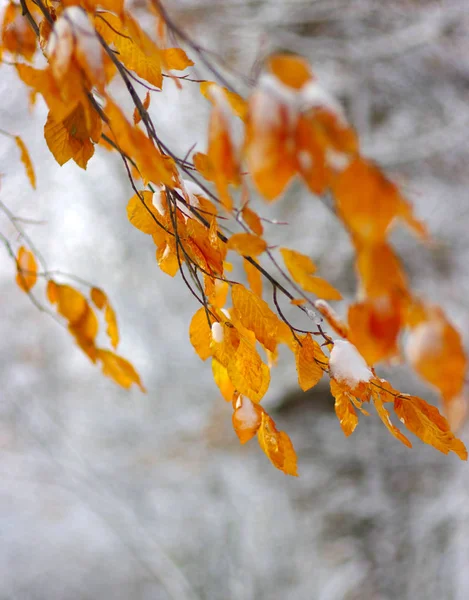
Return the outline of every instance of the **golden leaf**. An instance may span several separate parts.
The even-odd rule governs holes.
[[[236,233],[231,236],[228,241],[227,246],[228,250],[234,250],[240,254],[246,256],[256,256],[267,250],[267,243],[261,238],[256,235],[248,233]]]
[[[105,309],[105,319],[107,326],[106,332],[111,342],[112,347],[115,349],[117,348],[119,341],[119,333],[115,311],[108,302]]]
[[[403,435],[397,427],[395,427],[390,418],[389,413],[384,406],[380,391],[373,385],[370,386],[372,394],[374,405],[380,418],[392,435],[394,436],[405,445],[410,448],[413,446],[406,436]]]
[[[260,218],[256,212],[251,209],[247,205],[243,207],[241,213],[244,221],[255,234],[259,236],[263,236],[264,229]]]
[[[68,326],[69,331],[75,339],[78,345],[87,355],[94,364],[97,358],[97,350],[94,343],[98,330],[98,321],[94,312],[87,303],[85,310],[79,320],[76,321]]]
[[[141,116],[140,112],[136,106],[133,113],[133,117],[134,123],[136,126],[141,120]],[[144,99],[142,103],[145,110],[149,110],[148,109],[150,105],[150,99],[151,99],[149,90],[147,92]]]
[[[3,14],[3,18],[0,51],[0,58],[2,48],[14,55],[18,55],[22,56],[29,61],[33,60],[37,45],[37,40],[34,32],[23,15],[20,5],[10,1]]]
[[[315,386],[321,380],[323,373],[323,369],[327,369],[328,360],[322,351],[318,343],[313,339],[309,333],[300,338],[301,345],[297,342],[295,352],[296,367],[298,375],[298,381],[302,390],[306,391]],[[317,363],[322,363],[322,367]]]
[[[204,361],[212,355],[211,348],[211,343],[212,339],[210,327],[214,318],[207,314],[205,308],[201,307],[193,316],[190,324],[189,331],[190,340],[196,352],[199,356]]]
[[[451,451],[455,453],[463,460],[467,460],[468,454],[463,442],[454,436],[450,429],[448,422],[439,412],[437,408],[428,404],[423,400],[414,396],[401,396],[395,399],[394,409],[401,422],[413,433],[424,442],[434,447],[446,455]]]
[[[191,59],[189,59],[185,51],[180,48],[168,48],[166,49],[160,50],[161,59],[163,66],[165,70],[176,70],[181,71],[195,64]]]
[[[72,325],[79,322],[87,310],[88,303],[85,297],[79,292],[71,286],[65,285],[55,284],[55,296],[57,304],[57,311]]]
[[[289,436],[283,431],[278,431],[272,418],[263,410],[261,424],[257,433],[259,444],[262,449],[275,467],[281,470],[287,475],[297,476],[297,457]]]
[[[275,54],[267,59],[267,66],[271,73],[279,79],[283,84],[296,90],[300,90],[305,84],[312,80],[313,77],[308,63],[303,57],[286,54]]]
[[[223,94],[227,101],[233,113],[243,120],[245,120],[247,112],[247,103],[243,98],[234,92],[229,91],[227,88],[221,86],[214,82],[205,81],[200,84],[200,90],[202,95],[214,105],[214,96],[213,91],[217,90]]]
[[[153,193],[149,191],[141,191],[133,196],[132,196],[127,205],[127,216],[130,223],[135,227],[144,233],[151,235],[158,233],[162,230],[158,222],[161,222],[161,216],[152,204]]]
[[[46,294],[48,299],[51,304],[56,304],[58,301],[58,286],[53,280],[49,280],[47,284],[46,290]]]
[[[305,291],[313,293],[326,300],[339,300],[343,297],[334,287],[322,278],[313,276],[316,270],[316,266],[310,258],[296,251],[285,248],[281,248],[280,250],[286,266],[291,276]]]
[[[94,153],[94,148],[93,144],[90,140],[90,135],[88,131],[83,105],[79,104],[73,111],[73,112],[62,121],[57,121],[53,113],[49,112],[47,120],[44,129],[44,136],[47,144],[56,161],[62,166],[72,158],[80,168],[86,169],[88,161]]]
[[[91,299],[95,306],[100,310],[104,309],[108,302],[108,299],[106,295],[101,289],[94,287],[93,287],[90,292]]]
[[[134,383],[139,386],[142,392],[146,392],[139,375],[130,362],[110,351],[102,349],[97,349],[97,359],[101,361],[103,374],[110,377],[120,386],[127,389],[131,387]]]
[[[260,298],[262,297],[262,276],[260,271],[254,265],[244,258],[243,265],[251,291],[255,294]]]
[[[228,375],[227,369],[214,357],[212,360],[212,371],[214,380],[220,391],[223,397],[227,402],[231,402],[235,393],[235,388]]]
[[[159,266],[162,271],[172,277],[175,276],[179,269],[179,263],[177,255],[176,244],[173,239],[168,236],[164,245],[158,246],[156,253],[156,258]],[[181,256],[179,260],[183,260]]]
[[[268,367],[262,361],[259,355],[253,346],[241,337],[238,347],[228,363],[227,368],[227,372],[230,379],[237,391],[241,394],[248,397],[252,401],[256,403],[260,402],[269,387],[270,381],[270,372]]]
[[[37,188],[36,187],[36,179],[34,170],[32,162],[28,151],[23,141],[20,136],[15,136],[15,141],[20,150],[21,154],[21,160],[25,167],[26,173],[33,189]]]
[[[266,303],[255,294],[249,291],[241,284],[232,285],[232,300],[236,315],[242,325],[254,333],[258,341],[266,348],[272,352],[276,350],[277,342],[278,324],[279,320]]]
[[[248,398],[239,395],[237,399],[234,403],[235,407],[232,417],[233,428],[239,439],[241,444],[244,444],[255,436],[262,422],[262,416],[263,410],[259,405],[255,404]]]
[[[215,174],[213,165],[208,155],[200,152],[198,152],[193,155],[193,162],[195,167],[200,174],[208,181],[215,181]]]
[[[16,259],[17,268],[16,283],[23,291],[28,292],[36,284],[37,278],[37,263],[33,253],[22,245],[18,251]]]

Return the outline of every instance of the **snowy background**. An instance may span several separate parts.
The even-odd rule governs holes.
[[[353,436],[345,440],[333,412],[332,400],[324,386],[306,394],[299,392],[291,357],[275,373],[266,402],[279,426],[290,434],[298,453],[300,479],[287,478],[272,467],[255,442],[241,448],[231,428],[231,408],[221,400],[211,378],[211,366],[200,361],[190,345],[186,330],[197,307],[180,280],[163,275],[156,266],[152,241],[126,222],[125,207],[131,193],[119,159],[99,149],[84,173],[72,163],[59,168],[48,152],[41,132],[47,111],[41,103],[30,113],[24,88],[7,65],[0,72],[0,127],[24,137],[38,174],[38,191],[31,192],[13,143],[0,139],[1,200],[18,216],[41,220],[41,224],[24,226],[52,268],[71,273],[103,286],[117,310],[122,338],[120,352],[134,361],[149,392],[119,390],[76,348],[67,332],[35,309],[14,284],[14,266],[5,251],[0,254],[0,599],[17,600],[107,599],[128,600],[466,600],[469,596],[469,476],[467,466],[416,441],[412,451],[400,445],[375,417],[363,418]],[[469,326],[468,158],[469,12],[464,0],[393,0],[383,3],[372,0],[180,0],[167,4],[178,23],[246,78],[255,62],[271,50],[294,50],[307,56],[321,82],[340,99],[362,138],[366,155],[379,161],[403,187],[436,240],[430,248],[422,248],[404,231],[394,237],[415,288],[444,307],[464,334]],[[326,207],[296,184],[275,207],[256,205],[263,214],[289,220],[289,228],[270,227],[266,237],[311,254],[324,275],[350,296],[354,289],[352,254],[347,236]],[[169,81],[163,94],[153,96],[151,111],[162,139],[182,154],[193,144],[204,150],[207,105],[190,84],[180,93]],[[394,384],[434,401],[434,397],[408,371],[392,372]],[[0,230],[15,242],[13,228],[0,215]],[[468,442],[467,428],[459,433]]]

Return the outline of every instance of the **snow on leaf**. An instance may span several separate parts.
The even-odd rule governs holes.
[[[366,362],[354,345],[347,341],[336,339],[330,354],[329,365],[331,376],[339,382],[346,384],[349,388],[353,390],[361,383],[366,383],[371,379],[373,375]]]
[[[270,416],[263,410],[261,424],[257,432],[259,445],[265,453],[274,466],[288,475],[297,476],[297,457],[289,436],[283,431],[278,431],[274,422]]]
[[[397,415],[407,428],[424,442],[434,447],[443,453],[447,454],[452,451],[458,455],[460,459],[467,460],[468,454],[463,442],[454,436],[450,429],[448,422],[439,412],[437,408],[428,404],[420,398],[413,396],[401,396],[395,399],[394,408]]]
[[[295,353],[296,367],[298,375],[298,382],[302,390],[306,391],[315,386],[321,380],[323,373],[323,369],[316,361],[322,362],[325,368],[327,368],[327,359],[317,342],[311,338],[311,334],[307,334],[300,338],[301,344],[297,343]]]
[[[244,444],[255,436],[262,422],[262,416],[263,410],[259,405],[254,403],[250,399],[240,395],[234,403],[235,407],[232,417],[233,428],[239,439],[241,444]]]
[[[22,245],[18,251],[16,259],[17,268],[16,283],[23,291],[28,292],[36,284],[37,278],[37,263],[33,253]]]

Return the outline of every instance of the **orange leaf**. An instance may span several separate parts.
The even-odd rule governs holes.
[[[333,286],[323,279],[319,277],[312,276],[316,270],[316,266],[310,258],[296,251],[285,248],[281,248],[280,250],[286,266],[291,276],[305,291],[313,293],[327,300],[339,300],[343,297]]]
[[[260,218],[256,212],[251,209],[247,205],[243,207],[241,213],[244,221],[255,234],[259,236],[263,236],[264,229]]]
[[[327,367],[328,360],[322,351],[318,343],[312,339],[311,334],[307,334],[300,339],[301,345],[297,342],[295,352],[296,367],[298,375],[298,381],[302,390],[306,391],[315,386],[321,380],[323,373],[323,369]],[[323,368],[318,363],[323,363]]]
[[[400,431],[391,421],[389,413],[384,406],[380,391],[373,384],[370,387],[372,394],[374,404],[380,418],[392,435],[394,436],[405,445],[410,448],[413,446],[406,436],[403,435]]]
[[[57,311],[72,325],[79,322],[87,310],[88,303],[86,299],[82,294],[72,287],[68,285],[55,284],[55,293],[53,297],[57,298],[55,301],[57,304]]]
[[[181,71],[195,64],[191,59],[189,59],[185,51],[180,48],[170,48],[161,50],[160,51],[162,63],[165,70],[176,70]]]
[[[446,455],[451,451],[455,452],[462,460],[467,460],[468,454],[463,442],[455,437],[451,431],[448,422],[439,412],[437,408],[430,405],[420,398],[412,396],[401,396],[395,399],[394,408],[395,412],[401,421],[407,428],[424,442],[434,447]]]
[[[284,54],[277,54],[270,57],[267,61],[267,67],[283,84],[296,90],[300,90],[304,85],[313,79],[309,64],[305,59],[299,56]]]
[[[227,249],[236,251],[240,254],[246,256],[256,256],[267,250],[267,243],[261,238],[256,235],[248,233],[238,233],[231,236],[227,244]]]
[[[214,380],[220,391],[224,399],[228,402],[232,401],[235,393],[235,389],[228,375],[227,369],[214,357],[212,360],[212,371]]]
[[[58,286],[53,280],[49,280],[47,284],[46,290],[46,294],[48,299],[51,304],[56,304],[58,301]]]
[[[88,131],[83,105],[79,103],[73,112],[62,121],[57,120],[52,112],[49,112],[47,120],[44,129],[44,136],[49,149],[54,156],[56,160],[61,166],[71,159],[75,161],[78,166],[85,169],[89,160],[94,153],[94,146],[90,139],[90,135]]]
[[[132,196],[127,205],[127,216],[130,223],[135,227],[144,233],[152,235],[163,231],[158,223],[161,223],[161,216],[152,204],[153,193],[149,191],[141,191],[133,196]]]
[[[88,304],[87,304],[83,313],[79,320],[74,322],[73,324],[69,324],[68,329],[75,339],[78,345],[92,361],[94,363],[96,362],[97,352],[94,341],[98,332],[98,321],[94,312]]]
[[[239,396],[236,401],[235,408],[232,418],[233,428],[241,443],[244,444],[255,436],[262,422],[262,417],[263,409],[258,405],[253,403],[249,399],[242,396]]]
[[[142,392],[146,391],[141,382],[140,376],[130,362],[110,351],[102,349],[97,349],[97,357],[102,363],[102,368],[103,374],[108,376],[114,380],[120,386],[127,389],[131,387],[134,383],[139,386]]]
[[[115,349],[117,348],[119,341],[119,332],[118,328],[116,315],[114,310],[108,302],[105,309],[105,320],[107,324],[106,332],[111,342],[112,347]]]
[[[214,168],[208,155],[198,152],[193,155],[193,159],[194,165],[197,170],[207,181],[214,181],[215,177]]]
[[[252,292],[260,298],[262,297],[262,276],[260,271],[253,265],[248,260],[244,259],[243,262],[244,269],[246,273],[247,279]]]
[[[106,295],[101,289],[94,287],[93,286],[90,293],[91,299],[95,305],[99,310],[101,310],[105,307],[108,302],[107,296]]]
[[[297,476],[297,457],[289,436],[283,431],[278,431],[272,418],[263,410],[261,424],[257,433],[260,446],[275,467],[281,470],[287,475]]]
[[[253,346],[241,337],[238,347],[228,363],[227,368],[228,375],[236,390],[241,394],[248,397],[252,401],[256,403],[260,402],[269,387],[270,381],[270,372],[268,367],[262,361],[259,355]]]
[[[175,276],[179,269],[179,263],[177,255],[176,246],[175,242],[169,236],[165,244],[158,247],[156,253],[156,258],[159,266],[162,271],[172,277]]]
[[[213,321],[211,316],[208,317],[204,307],[201,307],[193,316],[190,324],[189,331],[190,340],[196,352],[199,356],[204,361],[212,355],[210,344],[212,339],[210,326]],[[208,320],[208,318],[210,321],[210,325]]]
[[[33,189],[37,188],[36,187],[36,179],[34,170],[32,162],[30,156],[26,147],[23,141],[20,136],[15,136],[15,141],[21,152],[21,160],[25,167],[26,173]]]
[[[246,118],[247,108],[247,103],[242,97],[235,93],[230,91],[226,88],[221,86],[214,82],[205,81],[200,84],[200,90],[202,95],[214,105],[214,90],[221,92],[227,101],[233,113],[243,120]]]
[[[33,253],[22,245],[18,251],[16,260],[17,268],[16,283],[23,291],[28,292],[35,284],[37,280],[37,263]]]
[[[358,424],[358,416],[357,416],[351,399],[351,395],[340,387],[332,378],[331,380],[331,392],[335,399],[335,412],[345,436],[350,436],[353,432]]]
[[[413,368],[421,377],[440,390],[444,399],[448,401],[460,393],[464,383],[467,364],[467,360],[460,335],[447,319],[443,312],[437,307],[428,307],[428,320],[421,323],[411,330],[406,347],[406,355]]]
[[[236,315],[242,325],[254,333],[258,341],[266,348],[272,352],[274,352],[277,346],[278,318],[264,301],[240,284],[232,285],[232,300]]]

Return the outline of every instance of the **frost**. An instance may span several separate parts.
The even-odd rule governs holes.
[[[214,322],[212,325],[211,330],[213,340],[217,343],[222,343],[224,338],[224,333],[222,325],[218,322]]]
[[[334,346],[331,352],[329,364],[330,368],[331,376],[338,381],[346,384],[351,388],[355,388],[361,382],[368,382],[373,375],[362,356],[354,345],[347,341],[341,340],[334,340]]]

